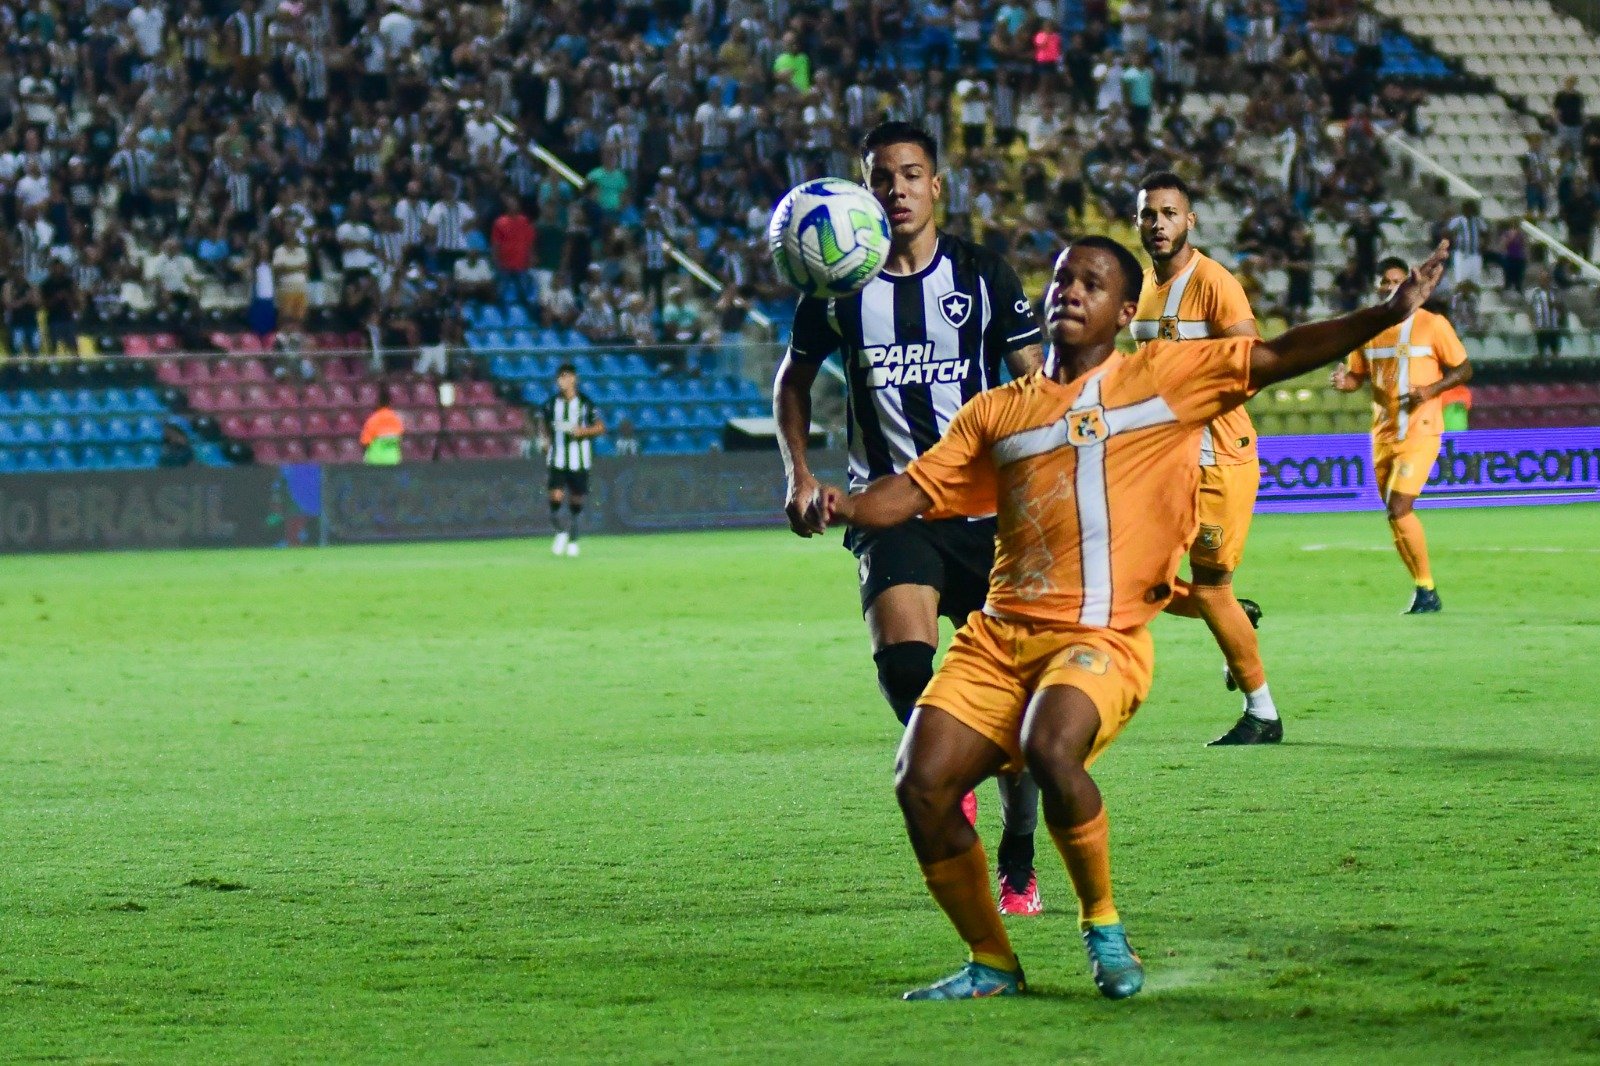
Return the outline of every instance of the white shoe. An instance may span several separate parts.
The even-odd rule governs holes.
[[[579,556],[580,552],[578,541],[572,540],[565,545],[565,552],[566,556],[574,558]]]
[[[551,550],[553,555],[560,556],[567,553],[569,541],[569,534],[565,531],[558,531],[555,535],[552,544]]]

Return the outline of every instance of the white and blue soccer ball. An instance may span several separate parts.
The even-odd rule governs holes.
[[[861,290],[882,271],[890,252],[890,232],[887,216],[870,190],[842,178],[828,177],[805,182],[788,192],[774,209],[767,233],[777,275],[806,295],[822,298],[845,297]]]

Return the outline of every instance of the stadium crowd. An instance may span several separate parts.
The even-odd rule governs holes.
[[[1068,233],[1130,218],[1139,174],[1163,166],[1238,206],[1239,273],[1261,306],[1298,320],[1318,298],[1347,307],[1364,292],[1385,238],[1382,129],[1415,126],[1421,93],[1379,79],[1378,22],[1346,0],[1316,0],[1302,25],[1281,19],[1272,0],[1220,0],[1200,5],[952,0],[804,3],[797,0],[556,0],[428,5],[419,0],[18,0],[0,5],[0,256],[6,345],[15,353],[73,344],[77,336],[160,324],[199,348],[221,314],[289,340],[309,329],[366,330],[382,346],[460,344],[459,302],[508,294],[529,303],[536,326],[634,343],[707,341],[748,329],[750,307],[787,302],[766,261],[765,221],[782,191],[810,175],[851,173],[859,133],[886,116],[925,123],[945,147],[948,225],[1008,254],[1034,279]],[[1594,146],[1560,124],[1559,201],[1593,201]],[[1199,85],[1247,90],[1249,106],[1193,120],[1179,105]],[[718,300],[677,272],[667,251],[675,243],[731,284]],[[1520,291],[1528,250],[1511,231],[1489,238],[1507,285]],[[581,193],[535,157],[536,142],[588,179]],[[1313,216],[1345,228],[1344,249],[1316,247]],[[1315,262],[1346,261],[1333,292],[1314,292]],[[1267,159],[1237,151],[1246,134],[1274,145]],[[495,116],[506,115],[523,132],[511,137]]]

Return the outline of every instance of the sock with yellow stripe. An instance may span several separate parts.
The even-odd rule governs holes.
[[[1080,904],[1080,925],[1109,925],[1121,922],[1112,898],[1109,841],[1109,820],[1104,806],[1090,821],[1065,829],[1048,825],[1050,834],[1062,856]]]
[[[1192,594],[1201,615],[1212,632],[1236,683],[1241,690],[1251,693],[1266,684],[1267,678],[1260,654],[1258,637],[1243,608],[1239,603],[1230,585],[1195,585]]]
[[[1398,518],[1390,518],[1389,522],[1396,548],[1412,577],[1416,587],[1430,590],[1434,588],[1429,561],[1426,538],[1421,521],[1413,511]]]
[[[982,844],[978,841],[968,852],[952,858],[922,865],[922,871],[929,891],[969,947],[972,961],[1001,970],[1016,971],[1019,967],[996,904],[990,890],[988,862]]]

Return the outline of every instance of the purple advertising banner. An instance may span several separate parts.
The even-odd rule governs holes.
[[[1440,454],[1418,506],[1426,507],[1468,507],[1585,502],[1600,502],[1600,427],[1559,429],[1493,430],[1444,433]],[[1284,513],[1382,509],[1378,488],[1374,479],[1370,436],[1363,434],[1328,434],[1260,438],[1261,480],[1256,513]]]

